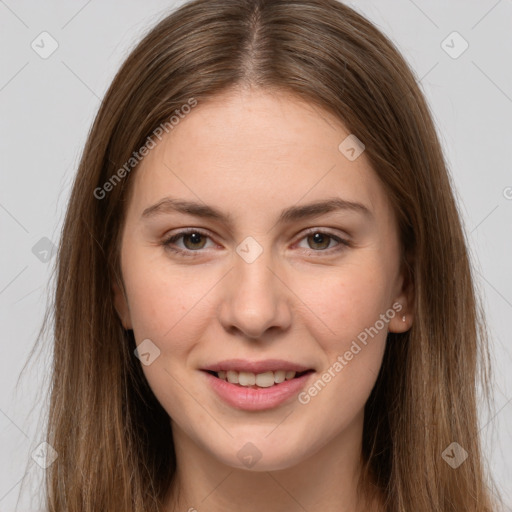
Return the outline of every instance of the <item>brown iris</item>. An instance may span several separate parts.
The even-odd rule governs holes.
[[[308,241],[308,245],[310,239],[313,239],[313,243],[319,245],[321,245],[321,247],[315,247],[318,249],[324,249],[328,247],[330,242],[331,236],[320,233],[315,233],[312,235],[307,236]]]
[[[190,232],[192,233],[183,234],[182,236],[185,247],[190,250],[199,249],[203,248],[205,244],[206,240],[206,238],[203,234],[196,232]],[[185,241],[189,239],[190,239],[192,244],[189,248],[188,244]],[[201,245],[200,241],[201,242],[201,237],[203,240]]]

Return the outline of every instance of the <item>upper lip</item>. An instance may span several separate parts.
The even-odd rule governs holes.
[[[270,359],[259,361],[252,361],[241,359],[230,359],[206,366],[203,370],[218,372],[225,371],[250,372],[256,374],[263,373],[269,371],[277,371],[279,370],[301,372],[311,370],[312,368],[296,363],[278,359]]]

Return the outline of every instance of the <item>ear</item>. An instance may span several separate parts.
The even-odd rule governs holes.
[[[401,333],[409,330],[412,326],[414,314],[414,298],[415,294],[414,283],[411,272],[408,266],[404,264],[398,282],[398,291],[396,294],[392,304],[392,308],[396,313],[389,323],[389,332]]]
[[[131,321],[130,313],[127,299],[123,288],[115,281],[112,286],[112,289],[114,301],[114,306],[124,328],[124,329],[129,330],[133,329]]]

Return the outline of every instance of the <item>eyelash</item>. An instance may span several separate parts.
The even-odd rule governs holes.
[[[187,257],[195,257],[201,254],[202,248],[197,251],[178,249],[172,245],[172,244],[184,236],[194,233],[199,234],[207,238],[211,238],[208,234],[200,229],[190,228],[189,229],[183,230],[165,239],[162,243],[166,250],[168,250],[180,256]],[[348,241],[323,230],[313,228],[309,228],[305,233],[303,237],[299,240],[299,242],[310,235],[318,233],[325,235],[329,238],[338,242],[337,246],[321,250],[312,250],[308,251],[304,249],[306,252],[323,253],[336,253],[341,251],[348,247],[352,247]]]

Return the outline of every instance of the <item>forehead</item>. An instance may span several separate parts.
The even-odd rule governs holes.
[[[131,207],[140,213],[151,204],[168,195],[177,196],[216,205],[224,209],[238,209],[239,214],[270,213],[269,203],[283,207],[300,202],[308,202],[336,195],[348,201],[362,202],[379,215],[389,214],[389,205],[380,181],[363,153],[352,161],[338,147],[350,134],[340,120],[325,110],[287,93],[234,89],[199,104],[177,124],[145,158],[135,173]]]

